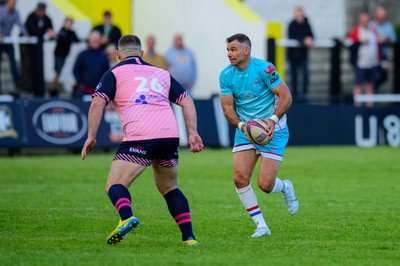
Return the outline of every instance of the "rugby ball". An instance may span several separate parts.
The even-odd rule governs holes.
[[[270,138],[265,129],[265,127],[268,125],[260,119],[250,119],[246,124],[246,131],[249,138],[255,143],[259,145],[265,145],[269,143],[270,142]]]

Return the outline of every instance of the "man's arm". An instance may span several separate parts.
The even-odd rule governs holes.
[[[234,126],[234,127],[238,127],[239,122],[241,122],[240,118],[239,117],[234,109],[234,100],[233,95],[229,94],[225,95],[221,95],[221,103],[224,115],[228,122]]]
[[[280,118],[287,112],[290,107],[292,103],[292,96],[290,91],[284,81],[277,86],[273,89],[271,91],[280,98],[279,99],[279,100],[276,108],[274,114]]]
[[[290,107],[292,103],[292,97],[291,93],[286,84],[282,81],[281,83],[271,90],[273,93],[279,97],[279,100],[276,107],[273,115],[269,118],[264,118],[262,119],[267,125],[265,129],[272,140],[274,135],[275,129],[275,125],[283,115],[287,112]]]
[[[83,160],[84,160],[88,153],[92,151],[96,144],[96,137],[98,129],[99,126],[103,115],[103,110],[106,105],[106,101],[103,98],[99,97],[93,97],[93,99],[89,110],[88,121],[88,135],[87,140],[86,140],[82,149],[81,155]]]
[[[182,109],[189,137],[189,141],[190,149],[191,152],[200,152],[204,146],[202,140],[197,131],[197,119],[196,110],[192,99],[190,96],[186,96],[183,100],[178,103],[178,105],[182,107]]]

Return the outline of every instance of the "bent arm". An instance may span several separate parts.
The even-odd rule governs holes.
[[[275,110],[274,115],[278,116],[278,118],[280,118],[287,112],[290,107],[292,103],[292,96],[290,91],[284,81],[277,86],[273,89],[271,91],[280,98],[278,102]]]
[[[229,94],[227,95],[221,95],[221,103],[224,115],[228,122],[234,126],[236,128],[241,121],[238,115],[234,109],[234,100],[233,95]]]

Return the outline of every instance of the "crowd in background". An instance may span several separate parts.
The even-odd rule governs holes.
[[[73,74],[76,84],[72,90],[72,97],[79,97],[92,94],[103,74],[111,67],[119,63],[117,56],[117,47],[118,41],[122,35],[120,29],[112,23],[112,13],[106,10],[103,14],[103,23],[93,27],[86,39],[80,40],[73,29],[74,20],[70,17],[66,17],[62,26],[58,32],[54,29],[51,18],[46,13],[46,3],[39,2],[34,11],[29,14],[24,24],[15,7],[17,0],[6,0],[0,6],[0,55],[5,52],[9,60],[15,89],[14,96],[22,94],[37,97],[58,97],[61,89],[59,81],[66,60],[69,55],[72,44],[78,42],[87,42],[87,47],[76,56],[73,68]],[[147,49],[144,56],[149,63],[168,70],[190,93],[196,80],[196,63],[193,53],[184,44],[182,34],[176,34],[173,39],[173,46],[163,55],[156,53],[155,48],[156,38],[152,36],[147,37]],[[44,82],[43,44],[45,40],[51,40],[56,42],[54,53],[54,77],[49,85]],[[23,37],[37,37],[36,43],[20,43],[20,67],[19,70],[15,58],[14,43],[2,43],[3,37],[10,37],[13,26],[17,24]],[[1,81],[0,83],[0,95],[2,92]]]
[[[366,12],[361,13],[359,16],[358,24],[353,27],[348,34],[346,42],[350,51],[350,62],[353,68],[355,80],[354,82],[353,95],[367,94],[371,95],[377,92],[380,86],[388,79],[389,71],[389,46],[395,43],[397,39],[393,24],[387,20],[387,13],[384,7],[378,7],[375,11],[374,16],[374,20],[370,20],[370,15]],[[300,47],[292,47],[287,49],[287,55],[290,65],[291,80],[290,85],[294,99],[298,100],[302,100],[307,97],[309,82],[308,55],[308,49],[313,46],[314,35],[307,17],[305,16],[303,7],[295,7],[294,18],[290,23],[288,27],[288,38],[299,41]],[[302,89],[300,93],[298,89],[298,70],[302,71]],[[373,107],[373,101],[365,103],[369,107]],[[354,101],[354,106],[361,106],[360,102]]]
[[[17,0],[6,0],[0,7],[0,55],[6,52],[9,62],[13,80],[17,92],[37,97],[58,97],[62,87],[59,83],[59,79],[73,43],[78,42],[87,42],[87,48],[79,53],[74,63],[73,72],[76,84],[72,90],[72,97],[80,97],[94,92],[98,82],[105,71],[119,62],[117,58],[117,43],[122,34],[120,29],[112,23],[112,13],[106,10],[103,14],[103,23],[93,27],[88,37],[83,40],[78,38],[73,29],[73,18],[66,17],[60,30],[56,31],[53,27],[52,20],[46,13],[46,4],[38,3],[34,11],[28,15],[24,23],[15,7]],[[350,53],[350,61],[354,70],[355,82],[353,91],[354,95],[375,93],[378,89],[388,78],[389,45],[397,41],[393,25],[387,19],[386,10],[382,7],[377,7],[372,21],[368,13],[360,14],[358,23],[349,33],[347,37]],[[309,68],[308,51],[315,41],[310,21],[306,16],[303,8],[299,6],[295,8],[293,20],[289,24],[287,30],[287,38],[299,41],[299,47],[291,47],[287,49],[287,57],[290,68],[290,76],[289,85],[295,100],[306,99],[309,89]],[[182,34],[176,34],[173,38],[173,45],[163,56],[156,51],[156,38],[153,34],[146,38],[146,49],[143,58],[146,62],[170,71],[172,75],[188,90],[191,95],[197,72],[195,58],[191,50],[185,46]],[[54,40],[56,44],[54,52],[54,77],[48,86],[44,80],[43,45],[46,35],[46,40]],[[22,36],[33,36],[37,38],[37,43],[20,44],[20,69],[15,59],[14,43],[2,43],[3,38],[9,36],[14,25],[18,25]],[[355,101],[356,107],[361,104]],[[301,72],[300,80],[297,72]],[[371,101],[367,106],[373,106]],[[297,85],[301,79],[301,86]],[[2,89],[0,81],[0,94]]]

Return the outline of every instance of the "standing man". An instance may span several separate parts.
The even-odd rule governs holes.
[[[107,10],[107,11],[104,12],[103,17],[103,24],[99,24],[93,28],[93,31],[97,31],[100,32],[101,36],[101,44],[102,50],[106,48],[108,44],[113,44],[117,47],[118,41],[121,37],[121,31],[116,25],[112,24],[112,16],[111,12]]]
[[[108,236],[107,244],[114,244],[120,242],[126,234],[139,225],[139,220],[132,213],[131,198],[128,188],[133,181],[144,171],[147,166],[152,166],[156,185],[159,191],[164,197],[171,215],[181,230],[183,243],[190,246],[197,245],[193,232],[188,201],[177,185],[179,137],[178,127],[170,103],[175,103],[182,107],[189,137],[190,152],[200,152],[204,146],[197,130],[197,122],[195,106],[191,98],[179,83],[166,71],[148,64],[141,60],[142,52],[140,39],[134,35],[125,35],[119,40],[117,53],[120,63],[106,72],[100,81],[94,94],[89,113],[88,137],[82,150],[82,160],[96,145],[95,137],[101,120],[104,108],[111,100],[121,119],[125,136],[113,160],[106,185],[106,191],[111,201],[119,213],[121,219],[116,229]]]
[[[192,89],[194,84],[196,80],[196,64],[194,56],[191,50],[185,47],[183,42],[183,38],[181,34],[176,34],[174,37],[173,47],[172,47],[166,52],[165,56],[171,75],[175,77],[178,82],[192,95]]]
[[[301,99],[305,100],[307,96],[308,90],[309,77],[308,58],[308,50],[313,44],[313,38],[314,38],[312,30],[307,18],[305,17],[303,7],[299,6],[295,8],[295,15],[293,21],[289,24],[288,31],[288,38],[293,39],[298,41],[301,47],[292,47],[287,50],[288,54],[288,58],[290,63],[291,83],[292,92],[295,99]],[[299,68],[301,70],[303,79],[302,80],[302,93],[301,96],[298,92],[298,72]]]
[[[283,181],[276,176],[290,135],[286,123],[286,113],[292,102],[291,94],[287,86],[281,79],[275,67],[270,63],[251,56],[251,41],[245,34],[236,34],[226,39],[228,55],[230,65],[221,72],[220,77],[221,102],[224,114],[229,123],[237,127],[235,136],[233,152],[234,181],[239,198],[247,211],[257,226],[255,232],[251,237],[258,237],[271,234],[259,207],[256,195],[250,183],[250,179],[259,156],[261,155],[261,159],[258,177],[258,187],[267,194],[276,193],[282,193],[290,214],[295,215],[298,209],[298,201],[294,192],[292,183],[288,180]],[[271,139],[270,143],[263,146],[251,142],[245,135],[246,122],[253,118],[261,118],[266,124],[266,130]]]
[[[72,43],[79,42],[79,40],[75,32],[72,28],[73,23],[73,19],[70,17],[65,17],[63,25],[57,35],[56,46],[54,52],[54,65],[55,75],[51,85],[49,92],[50,96],[54,97],[58,96],[58,90],[59,78],[70,50]]]
[[[357,107],[361,106],[361,103],[357,101],[357,96],[363,94],[371,95],[374,94],[374,86],[377,76],[378,68],[381,58],[381,46],[379,42],[379,35],[375,28],[370,25],[370,17],[368,13],[361,13],[358,20],[358,24],[352,28],[347,37],[347,39],[352,45],[350,46],[351,52],[351,60],[355,70],[355,84],[353,89],[354,105]],[[366,107],[372,107],[374,103],[371,101],[366,103]]]
[[[387,13],[385,7],[378,7],[375,12],[375,20],[371,21],[371,26],[376,28],[379,35],[379,41],[381,45],[382,56],[381,61],[377,69],[377,75],[374,87],[375,93],[381,85],[388,79],[389,65],[389,49],[390,45],[391,45],[397,41],[397,39],[393,24],[387,20]]]
[[[162,55],[157,53],[155,49],[156,40],[154,36],[150,35],[147,39],[146,41],[147,47],[147,51],[144,53],[143,60],[157,67],[159,67],[166,70],[168,69],[168,65],[165,59]]]
[[[32,90],[34,96],[44,97],[45,92],[44,69],[43,56],[43,49],[44,35],[47,34],[50,39],[54,39],[56,36],[51,19],[46,14],[46,3],[39,2],[35,10],[28,17],[25,24],[27,31],[30,36],[36,36],[38,40],[37,44],[32,45],[32,44],[21,45],[21,82],[25,90]]]
[[[16,0],[7,0],[5,5],[0,6],[0,69],[1,67],[1,56],[4,51],[7,54],[10,65],[12,75],[14,83],[16,87],[19,81],[19,73],[15,56],[14,47],[13,43],[3,43],[4,37],[10,37],[12,29],[15,24],[19,24],[18,25],[23,35],[27,35],[27,31],[22,23],[18,12],[15,8]],[[0,82],[0,95],[2,91],[1,81]]]
[[[103,75],[109,68],[109,64],[108,59],[104,51],[100,48],[101,44],[101,37],[99,32],[94,31],[90,33],[87,42],[88,46],[87,49],[79,53],[74,64],[73,69],[73,74],[75,78],[77,83],[74,89],[73,96],[76,97],[81,97],[84,95],[93,94],[98,83],[98,82]]]

